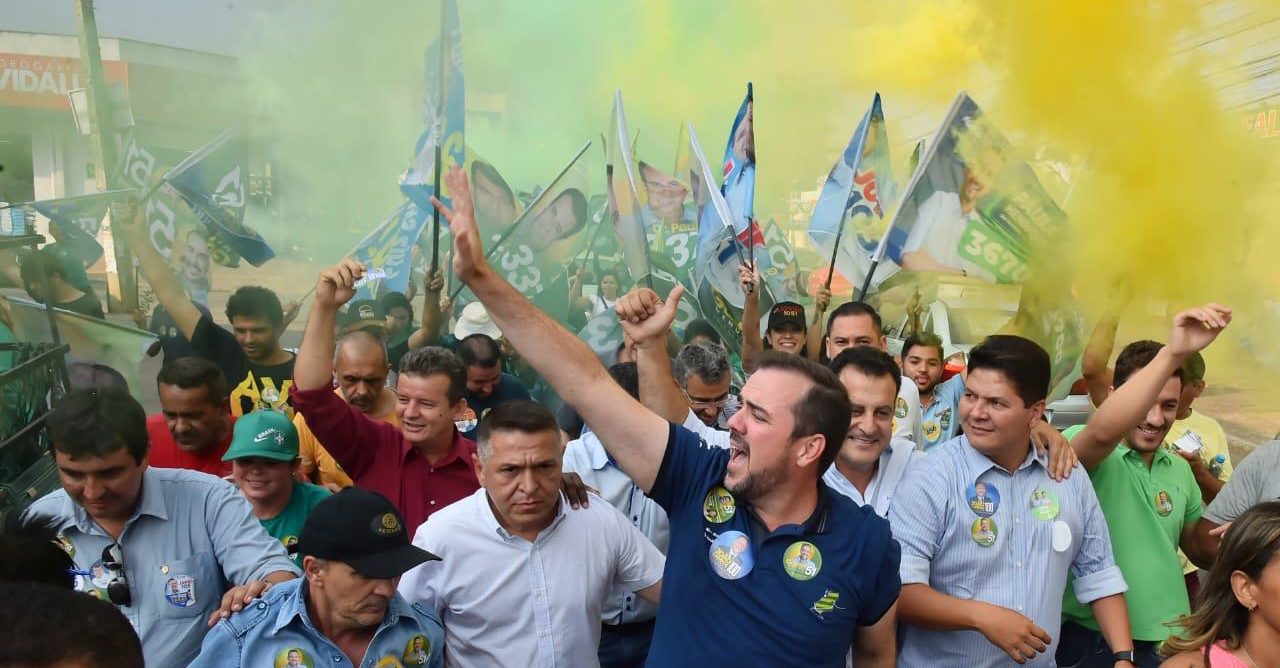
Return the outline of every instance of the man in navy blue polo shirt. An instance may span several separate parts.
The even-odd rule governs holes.
[[[436,204],[450,223],[454,241],[454,272],[476,295],[518,351],[583,418],[626,474],[668,511],[672,527],[662,601],[647,666],[706,665],[749,657],[760,666],[842,667],[859,628],[873,625],[890,610],[899,592],[899,549],[883,519],[829,489],[819,480],[845,438],[852,414],[847,394],[833,373],[797,356],[765,355],[741,394],[743,409],[730,420],[730,449],[708,448],[696,435],[651,413],[613,382],[589,348],[518,293],[487,264],[473,215],[469,188],[463,173],[455,167],[446,177],[457,211]],[[654,299],[621,315],[627,328],[670,326],[682,291],[678,286],[665,304]]]

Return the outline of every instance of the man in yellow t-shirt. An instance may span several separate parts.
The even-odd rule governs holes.
[[[357,330],[343,336],[338,342],[335,357],[335,376],[339,385],[335,391],[348,403],[370,417],[400,427],[395,411],[397,394],[385,384],[390,371],[385,345],[379,336],[364,330]],[[299,413],[293,417],[299,435],[301,472],[310,481],[329,487],[332,491],[353,485],[353,481],[327,451],[307,425],[304,417]]]
[[[1181,455],[1191,466],[1206,505],[1213,500],[1229,478],[1233,470],[1226,433],[1217,421],[1201,412],[1193,410],[1192,405],[1205,389],[1205,362],[1199,352],[1187,357],[1183,365],[1185,380],[1180,398],[1177,417],[1165,440],[1173,451]],[[1193,575],[1197,568],[1180,552],[1180,556],[1187,579],[1189,592],[1193,594],[1198,585],[1198,579]]]

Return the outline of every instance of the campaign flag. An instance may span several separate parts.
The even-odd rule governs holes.
[[[211,238],[225,245],[255,266],[260,266],[274,257],[274,253],[262,236],[244,224],[248,154],[247,145],[233,128],[225,131],[187,157],[165,173],[163,180],[173,187],[207,228]]]
[[[722,172],[723,179],[721,191],[728,206],[735,231],[742,238],[748,238],[747,226],[754,217],[755,171],[756,161],[753,122],[753,86],[748,82],[746,95],[735,117],[726,146]]]
[[[151,385],[143,381],[139,373],[148,350],[159,338],[155,334],[57,308],[51,308],[61,342],[70,346],[70,356],[76,361],[102,363],[118,371],[125,377],[133,396],[142,402],[144,394],[150,392]],[[9,297],[15,337],[20,341],[35,342],[53,341],[49,320],[44,305],[24,298]]]
[[[883,202],[894,202],[897,188],[892,174],[889,147],[880,96],[876,94],[870,107],[863,117],[845,149],[828,174],[814,209],[808,234],[826,259],[832,256],[838,237],[840,246],[835,256],[835,269],[854,286],[862,285],[873,263],[876,252],[887,227]],[[886,263],[877,268],[870,291],[897,271],[897,266]]]
[[[181,199],[169,184],[160,184],[143,203],[147,237],[158,253],[167,260],[172,260],[175,241],[179,236],[180,228],[200,224],[186,220],[190,217],[181,212],[191,210],[181,204]],[[152,189],[155,183],[159,162],[155,154],[137,140],[131,130],[120,136],[120,160],[116,170],[109,182],[140,189],[145,192]],[[238,266],[238,257],[233,254],[211,258],[218,264],[224,266]]]
[[[632,153],[621,93],[616,90],[609,139],[606,172],[612,224],[632,281],[638,283],[650,274],[645,221],[646,215],[638,194],[637,179],[632,163]]]
[[[87,266],[102,258],[103,249],[96,239],[101,227],[102,221],[111,202],[134,193],[131,188],[84,195],[31,202],[28,206],[48,218],[57,231],[61,242]]]
[[[442,167],[446,169],[451,164],[463,166],[468,158],[465,143],[465,87],[462,66],[461,30],[456,0],[442,0],[441,35],[429,45],[425,53],[424,117],[425,127],[415,145],[413,164],[401,184],[402,193],[423,210],[430,211],[435,182],[436,149],[440,147]],[[448,204],[448,192],[442,192],[441,200]]]
[[[962,92],[957,98],[906,189],[887,236],[886,257],[907,271],[924,271],[972,277],[991,282],[1020,283],[1028,280],[1032,255],[1039,250],[1051,247],[1066,231],[1066,216],[1040,183],[1029,165],[1018,157],[1008,140],[985,118],[975,102]]]
[[[357,245],[349,256],[362,263],[370,270],[377,270],[385,275],[380,278],[370,279],[359,288],[354,299],[374,299],[388,292],[406,292],[410,281],[412,264],[412,249],[431,217],[411,201],[406,201],[389,216],[369,235]]]
[[[691,182],[694,187],[694,199],[698,204],[698,242],[696,248],[695,280],[700,285],[699,296],[703,294],[701,285],[705,284],[721,295],[735,308],[742,309],[744,297],[738,278],[740,248],[728,206],[722,194],[714,185],[714,178],[708,165],[695,129],[690,122],[688,126],[691,153],[693,157],[693,168],[691,174]]]

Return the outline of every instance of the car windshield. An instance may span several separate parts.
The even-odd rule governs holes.
[[[949,310],[948,315],[952,344],[964,348],[975,346],[990,334],[999,331],[1014,315],[1007,310],[994,308],[954,308]]]

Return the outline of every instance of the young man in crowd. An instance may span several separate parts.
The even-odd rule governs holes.
[[[530,400],[530,393],[517,378],[503,371],[501,351],[496,341],[487,334],[479,333],[467,336],[459,341],[454,351],[466,370],[466,389],[465,398],[469,410],[473,411],[477,421],[481,421],[490,410],[504,402],[518,400]],[[475,432],[474,428],[463,433],[470,439]]]
[[[38,499],[27,512],[56,518],[63,542],[79,568],[76,589],[113,602],[128,619],[140,638],[148,666],[185,666],[194,658],[209,625],[241,608],[271,585],[299,576],[280,543],[270,537],[254,517],[249,505],[230,483],[196,471],[149,468],[146,417],[142,407],[122,389],[70,391],[48,415],[49,434],[62,488]]]
[[[22,285],[31,298],[52,307],[66,310],[90,317],[102,319],[104,315],[100,301],[87,284],[77,287],[72,278],[74,272],[68,270],[62,259],[45,249],[28,252],[21,256],[21,266],[16,267],[5,260],[4,265],[11,267],[10,272],[16,269]]]
[[[287,417],[276,411],[257,411],[241,418],[235,425],[233,442],[222,459],[231,463],[234,483],[252,507],[254,515],[270,535],[281,542],[288,551],[293,551],[306,519],[314,507],[331,494],[323,488],[299,480],[298,432]],[[296,553],[291,556],[296,564],[301,565],[301,557]]]
[[[925,452],[953,438],[959,433],[960,421],[958,410],[959,402],[964,389],[963,374],[957,374],[942,382],[944,353],[941,339],[932,333],[922,333],[909,337],[904,344],[902,354],[902,367],[904,376],[913,380],[918,390],[922,415],[920,448]]]
[[[733,436],[730,449],[704,448],[695,434],[646,410],[612,380],[589,348],[507,284],[486,262],[465,176],[457,167],[446,176],[457,212],[438,204],[453,233],[455,274],[474,292],[518,351],[583,418],[624,472],[669,513],[671,536],[663,595],[647,665],[709,665],[734,662],[747,655],[762,665],[843,666],[851,638],[880,620],[896,600],[898,550],[885,521],[818,483],[848,431],[850,408],[846,392],[831,372],[797,356],[766,352],[741,393],[743,408],[729,421]],[[621,309],[619,315],[631,337],[658,341],[673,323],[682,289],[678,286],[665,304],[643,291],[640,310]],[[791,575],[781,569],[786,558],[800,552],[803,544],[810,544],[823,565],[814,572]],[[881,660],[891,666],[892,652]]]
[[[227,666],[338,666],[393,666],[441,668],[445,636],[438,617],[429,610],[411,604],[396,592],[397,583],[404,572],[437,556],[411,546],[404,521],[390,501],[376,493],[352,487],[321,501],[303,524],[298,543],[304,577],[272,588],[255,604],[221,622],[208,633],[191,668],[223,668]]]
[[[632,591],[645,600],[658,604],[664,560],[661,553],[618,509],[598,501],[575,511],[561,494],[562,447],[554,415],[531,401],[511,401],[495,407],[481,424],[474,466],[483,489],[430,517],[416,532],[413,544],[442,558],[408,572],[399,585],[400,595],[437,613],[445,626],[445,641],[449,664],[459,668],[528,665],[592,666],[597,664],[602,614],[616,590]]]
[[[400,424],[396,412],[397,396],[395,391],[387,385],[390,367],[384,342],[375,334],[361,330],[344,335],[338,340],[334,363],[334,375],[338,386],[335,391],[342,399],[368,417],[399,428]],[[305,478],[328,488],[332,491],[351,486],[354,482],[333,457],[310,429],[303,414],[299,412],[294,417],[294,424],[298,432],[302,474]]]
[[[1158,647],[1172,632],[1169,623],[1190,612],[1189,602],[1177,549],[1181,547],[1195,564],[1208,565],[1212,556],[1204,554],[1195,538],[1196,526],[1203,512],[1201,491],[1186,460],[1169,452],[1164,440],[1175,418],[1182,389],[1183,363],[1188,356],[1208,346],[1231,320],[1231,310],[1212,304],[1175,315],[1168,346],[1142,340],[1126,346],[1117,359],[1113,378],[1114,390],[1084,426],[1066,430],[1072,445],[1091,478],[1108,523],[1116,557],[1130,587],[1127,597],[1139,667],[1159,665]],[[1098,638],[1099,622],[1068,595],[1064,601],[1063,641],[1058,658],[1063,665],[1108,666],[1115,646]]]
[[[151,445],[150,464],[157,467],[190,469],[221,477],[230,475],[232,467],[222,459],[232,440],[233,427],[237,418],[229,412],[228,390],[222,372],[209,360],[197,357],[183,357],[168,361],[157,374],[157,390],[162,412],[147,417],[147,429]]]
[[[233,331],[222,329],[195,306],[168,264],[146,237],[144,211],[136,206],[136,214],[113,216],[113,221],[129,239],[142,274],[150,285],[159,303],[170,315],[182,336],[203,356],[217,364],[230,385],[230,413],[238,416],[263,407],[293,414],[290,396],[295,356],[281,346],[280,339],[286,327],[285,312],[277,295],[267,288],[255,286],[240,287],[227,300],[226,315]]]
[[[1050,477],[1048,459],[1031,445],[1031,425],[1042,419],[1050,375],[1050,357],[1041,347],[1022,337],[994,335],[972,350],[960,409],[965,435],[939,446],[909,471],[888,511],[894,535],[902,544],[901,578],[904,584],[898,610],[903,628],[899,666],[1004,666],[1011,662],[1054,667],[1054,648],[1068,642],[1056,636],[1069,571],[1075,578],[1077,597],[1095,611],[1104,634],[1117,652],[1131,650],[1122,574],[1114,560],[1104,518],[1089,480],[1079,474],[1058,482]],[[1132,652],[1113,657],[1116,666],[1133,666]]]

